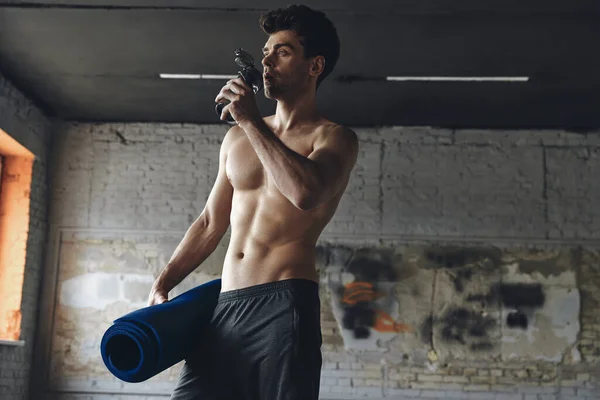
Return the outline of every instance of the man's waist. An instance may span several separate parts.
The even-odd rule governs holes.
[[[219,302],[223,302],[261,296],[269,295],[277,292],[286,291],[290,292],[295,295],[299,295],[308,300],[306,297],[314,296],[318,297],[319,285],[317,281],[311,279],[299,278],[287,278],[287,279],[255,284],[234,289],[228,289],[222,290],[219,296]]]

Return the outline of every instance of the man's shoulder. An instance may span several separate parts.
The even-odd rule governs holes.
[[[355,131],[348,127],[344,125],[330,120],[324,119],[322,123],[319,126],[319,138],[317,139],[324,140],[332,140],[330,139],[341,140],[351,142],[358,142],[358,137]]]
[[[227,131],[223,139],[224,144],[225,142],[229,143],[237,138],[242,137],[240,136],[246,135],[244,131],[239,125],[235,124],[230,127]]]

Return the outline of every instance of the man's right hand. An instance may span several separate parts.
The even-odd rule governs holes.
[[[148,300],[148,306],[156,305],[157,304],[161,304],[168,301],[168,292],[165,290],[159,287],[153,287],[150,292]]]

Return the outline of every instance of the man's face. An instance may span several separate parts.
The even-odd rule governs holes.
[[[278,98],[287,93],[301,91],[309,83],[309,60],[304,58],[304,49],[295,32],[288,30],[274,33],[270,36],[263,49],[263,57],[262,64],[264,69],[263,74],[265,96],[268,98]]]

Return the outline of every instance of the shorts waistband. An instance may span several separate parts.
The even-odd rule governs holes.
[[[260,284],[239,289],[230,290],[220,293],[218,299],[218,303],[263,295],[284,290],[289,290],[312,293],[311,292],[318,294],[319,283],[308,279],[293,278],[284,280]]]

